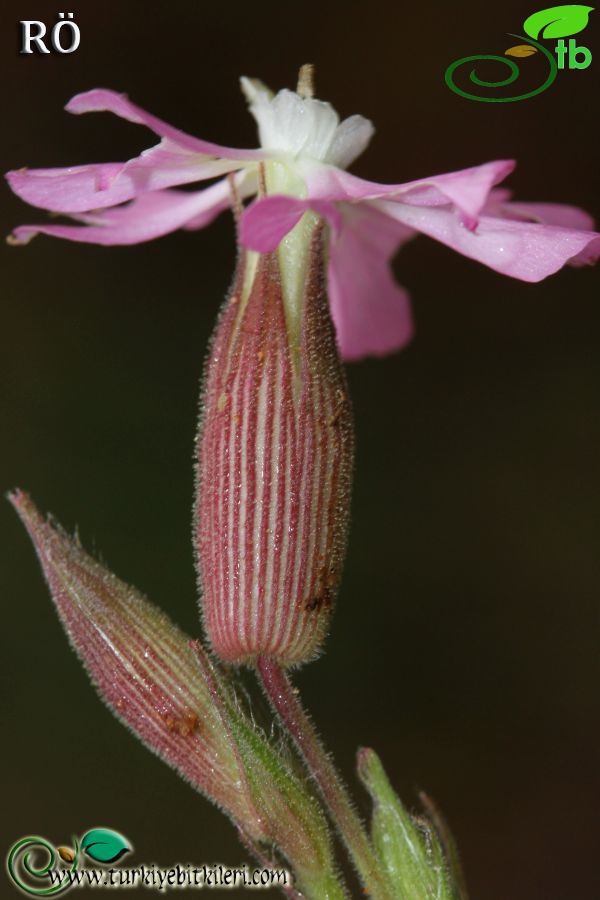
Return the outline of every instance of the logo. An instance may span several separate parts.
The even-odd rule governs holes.
[[[523,41],[505,50],[503,56],[486,54],[464,57],[451,64],[445,72],[445,81],[449,88],[457,94],[468,99],[485,102],[511,102],[530,98],[546,90],[555,80],[558,70],[569,69],[586,69],[592,61],[592,53],[587,47],[579,45],[572,36],[578,34],[587,27],[589,14],[595,8],[579,5],[567,5],[548,8],[530,15],[522,25],[527,37],[509,32],[510,37]],[[468,75],[471,82],[486,91],[501,89],[514,83],[521,74],[530,79],[546,75],[542,85],[509,97],[504,93],[493,95],[474,94],[466,78],[467,67],[459,74],[460,67],[476,62],[490,60],[508,67],[510,73],[506,78],[493,81],[484,80],[477,75],[474,67]],[[513,58],[525,60],[531,58],[536,61],[529,64],[531,71],[525,73],[526,62],[523,73]],[[549,40],[560,39],[554,47],[549,48],[538,42],[539,38]],[[455,83],[455,75],[460,83]],[[563,38],[569,38],[567,44]]]
[[[62,892],[78,883],[78,879],[73,877],[77,872],[82,854],[94,861],[104,865],[114,863],[132,849],[126,839],[116,831],[104,828],[96,828],[86,832],[80,840],[72,838],[73,847],[63,846],[54,847],[47,839],[35,836],[25,837],[15,843],[9,851],[6,864],[8,874],[13,883],[24,893],[35,896],[48,896]]]
[[[221,888],[260,888],[279,887],[288,893],[292,883],[291,872],[281,868],[251,868],[244,863],[234,868],[218,863],[175,863],[166,869],[153,864],[139,863],[131,868],[112,865],[134,849],[122,834],[108,828],[95,828],[86,832],[81,839],[72,838],[72,846],[55,846],[43,837],[29,836],[18,840],[9,850],[6,861],[6,867],[9,878],[24,895],[46,897],[63,893],[73,888],[88,888],[127,889],[134,887],[155,891]],[[101,865],[95,868],[85,867],[86,858]]]

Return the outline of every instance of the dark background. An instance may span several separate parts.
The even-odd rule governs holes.
[[[597,271],[568,269],[538,286],[513,282],[421,237],[399,255],[395,271],[414,296],[417,340],[402,354],[349,367],[359,439],[351,540],[343,588],[325,656],[297,674],[297,684],[366,814],[368,804],[353,775],[355,748],[369,744],[378,750],[400,795],[412,806],[419,788],[433,794],[455,829],[473,898],[492,900],[586,900],[600,896],[596,856],[598,729],[598,601],[600,317]],[[17,54],[17,22],[28,17],[55,23],[61,7],[43,2],[9,2],[2,7],[2,169],[127,159],[155,141],[149,132],[108,115],[70,116],[61,109],[72,94],[98,85],[125,91],[142,106],[191,133],[231,146],[255,146],[255,129],[238,88],[239,74],[257,76],[276,89],[295,85],[296,69],[307,60],[317,64],[317,95],[332,102],[343,117],[358,111],[376,122],[376,137],[353,171],[378,181],[399,182],[513,155],[520,163],[509,183],[521,199],[573,202],[599,215],[596,127],[600,46],[596,11],[580,39],[597,57],[587,71],[560,71],[554,86],[534,99],[508,104],[475,103],[452,94],[442,78],[449,63],[472,53],[503,52],[537,4],[335,2],[212,4],[178,0],[160,4],[103,2],[70,7],[81,30],[81,47],[72,56],[26,57]],[[39,237],[27,248],[2,247],[0,487],[23,486],[126,580],[137,585],[189,632],[198,634],[190,524],[193,446],[199,378],[215,315],[231,279],[234,257],[232,221],[225,215],[206,232],[178,233],[142,246],[108,249]],[[93,693],[56,620],[31,547],[8,503],[0,509],[2,551],[4,758],[2,854],[21,835],[40,834],[59,844],[97,824],[117,828],[137,848],[130,864],[248,860],[228,822],[117,723]],[[45,218],[3,190],[2,229]]]

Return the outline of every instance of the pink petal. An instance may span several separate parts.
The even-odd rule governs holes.
[[[562,226],[579,230],[594,230],[594,218],[580,208],[566,204],[560,204],[537,202],[505,202],[500,203],[495,207],[487,204],[484,211],[490,214],[518,220],[529,220],[535,223]]]
[[[202,228],[211,223],[219,213],[231,205],[231,188],[227,192],[227,196],[224,200],[223,204],[220,208],[206,207],[181,226],[185,230],[196,230]],[[256,194],[258,187],[258,175],[256,171],[251,169],[246,169],[239,173],[234,177],[237,196],[239,200],[246,200],[247,198]],[[225,184],[230,185],[227,179],[221,183],[224,189]],[[218,196],[216,191],[214,196]]]
[[[6,176],[11,188],[20,198],[33,205],[56,212],[75,213],[104,208],[128,201],[138,194],[220,176],[242,166],[238,161],[210,159],[183,149],[165,139],[160,144],[144,152],[140,156],[125,163],[96,164],[76,167],[48,169],[22,169],[8,172]]]
[[[587,244],[574,256],[567,260],[567,263],[571,266],[576,267],[580,267],[588,265],[592,265],[597,261],[600,256],[600,235],[596,234],[596,237]]]
[[[559,270],[565,263],[580,264],[594,261],[600,254],[600,235],[591,231],[582,231],[551,225],[546,225],[488,216],[481,216],[476,231],[472,232],[463,226],[452,211],[447,209],[422,209],[379,200],[378,206],[396,220],[436,239],[466,256],[484,263],[496,271],[529,282],[537,282]]]
[[[65,212],[78,212],[126,201],[132,196],[131,183],[124,181],[115,187],[111,185],[124,168],[125,163],[108,163],[104,164],[64,168],[44,169],[30,169],[24,168],[6,173],[7,180],[11,188],[20,198],[33,205],[46,209]]]
[[[240,242],[250,249],[262,252],[270,252],[275,249],[286,234],[295,226],[306,211],[311,209],[328,219],[335,228],[339,228],[341,223],[340,214],[333,204],[317,200],[303,200],[285,195],[272,195],[256,201],[244,211],[240,223]]]
[[[308,187],[309,198],[329,201],[374,199],[383,198],[417,206],[438,206],[453,203],[463,216],[467,227],[474,227],[478,216],[493,186],[504,179],[514,168],[516,162],[509,160],[499,160],[456,172],[448,173],[403,184],[385,185],[364,180],[333,167],[312,165],[306,169],[305,176]]]
[[[332,235],[328,279],[330,307],[337,334],[339,348],[344,359],[351,360],[370,355],[382,355],[402,347],[412,338],[413,324],[408,293],[395,282],[388,263],[400,245],[414,236],[414,232],[392,221],[373,207],[366,204],[359,206],[344,205],[343,226],[338,235]]]
[[[230,205],[230,189],[227,179],[223,180],[200,192],[160,191],[142,194],[128,204],[77,217],[86,226],[58,225],[29,225],[17,227],[8,242],[20,244],[28,243],[36,234],[40,233],[75,241],[105,245],[122,245],[138,243],[156,238],[186,226],[198,228],[208,224],[222,211]]]
[[[243,245],[260,252],[269,252],[275,249],[285,235],[299,220],[309,207],[327,218],[333,226],[328,274],[330,306],[340,350],[344,359],[354,359],[369,355],[381,355],[405,345],[412,336],[412,322],[408,294],[396,284],[387,264],[400,245],[413,236],[414,232],[391,220],[369,204],[342,204],[339,209],[329,202],[298,199],[280,194],[256,200],[243,214],[240,225],[240,240]]]
[[[273,196],[257,200],[244,214],[241,224],[240,239],[245,246],[263,252],[273,250],[309,208],[328,218],[336,228],[339,223],[333,202],[338,201],[352,201],[383,197],[390,201],[421,207],[433,207],[454,204],[462,214],[465,225],[472,229],[477,223],[477,216],[484,205],[493,185],[506,176],[514,167],[513,161],[496,161],[481,166],[400,185],[383,185],[366,181],[334,167],[310,165],[304,172],[310,194],[305,201],[286,196]]]
[[[127,96],[108,89],[99,88],[74,96],[65,107],[67,111],[77,114],[89,112],[109,111],[131,122],[144,125],[160,136],[168,139],[183,148],[197,153],[237,160],[259,160],[264,158],[264,152],[259,150],[248,150],[231,148],[204,141],[189,135],[155,117],[130,101]]]

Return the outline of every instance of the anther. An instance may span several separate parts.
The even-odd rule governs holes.
[[[298,76],[297,90],[297,94],[304,99],[311,98],[314,96],[314,65],[309,63],[301,66]]]

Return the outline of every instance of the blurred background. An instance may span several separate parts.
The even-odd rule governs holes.
[[[434,796],[455,831],[473,898],[489,900],[585,900],[600,896],[597,861],[598,665],[600,378],[599,271],[568,269],[536,286],[508,280],[423,237],[405,248],[394,263],[397,275],[414,297],[417,338],[402,354],[349,366],[359,441],[352,530],[343,588],[324,656],[297,674],[297,684],[366,815],[368,803],[354,776],[354,752],[361,744],[376,747],[401,797],[413,807],[419,788]],[[449,91],[443,77],[448,64],[471,53],[503,53],[536,4],[336,2],[209,4],[180,0],[153,6],[134,0],[69,7],[81,31],[81,47],[70,56],[19,56],[17,23],[24,18],[58,21],[55,3],[5,2],[1,51],[2,169],[125,160],[156,141],[149,132],[107,114],[73,117],[61,111],[70,95],[99,85],[125,91],[140,105],[190,133],[231,146],[255,146],[255,129],[237,85],[240,74],[260,77],[273,88],[294,87],[299,64],[316,63],[317,96],[331,101],[343,117],[359,111],[376,123],[376,138],[352,171],[380,182],[399,182],[509,156],[520,163],[508,182],[520,199],[575,203],[600,216],[596,128],[600,46],[595,12],[580,39],[598,57],[587,70],[560,72],[552,88],[531,100],[502,104],[471,102]],[[225,214],[206,232],[180,232],[146,245],[107,249],[38,237],[28,248],[1,247],[0,487],[21,486],[125,580],[138,586],[192,635],[199,635],[191,541],[192,462],[199,380],[213,323],[232,276],[235,254],[231,218]],[[22,835],[41,834],[60,845],[98,824],[122,831],[136,847],[130,863],[248,862],[229,822],[132,737],[99,702],[58,624],[29,541],[7,502],[0,504],[4,752],[2,853]],[[2,233],[17,224],[44,220],[3,188]]]

